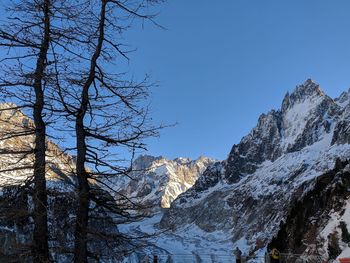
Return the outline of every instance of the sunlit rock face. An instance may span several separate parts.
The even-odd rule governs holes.
[[[138,198],[143,204],[151,206],[153,210],[158,210],[161,208],[169,208],[171,203],[176,199],[178,195],[184,192],[193,186],[199,176],[207,167],[215,162],[214,160],[206,157],[200,157],[196,160],[192,160],[188,158],[177,158],[173,160],[166,159],[165,157],[155,157],[147,155],[142,155],[135,160],[133,164],[134,172],[130,173],[130,178],[124,178],[118,181],[118,187],[120,187],[121,191],[129,196]]]
[[[309,79],[301,85],[297,86],[293,92],[286,94],[280,109],[274,110],[260,116],[257,124],[247,136],[243,137],[239,144],[233,146],[226,160],[214,164],[208,167],[198,179],[192,188],[177,197],[165,213],[161,221],[161,226],[165,228],[178,228],[195,225],[205,232],[223,231],[230,234],[229,246],[244,243],[246,253],[256,251],[268,244],[272,237],[277,234],[281,223],[286,217],[294,202],[300,199],[314,187],[318,177],[333,169],[337,159],[344,160],[350,156],[350,127],[350,119],[349,92],[343,93],[339,98],[333,99],[326,95],[316,83]]]
[[[0,145],[1,153],[7,154],[0,154],[0,167],[1,171],[0,182],[0,189],[5,186],[21,185],[27,181],[28,177],[32,176],[33,171],[30,167],[33,165],[34,157],[33,151],[34,145],[34,122],[20,110],[15,104],[6,103],[0,105]],[[72,157],[64,153],[56,144],[47,139],[47,157],[46,155],[47,167],[46,174],[48,187],[54,186],[55,182],[63,182],[68,184],[66,189],[71,191],[75,188],[71,186],[76,182],[72,176],[74,172],[75,163]],[[27,152],[27,154],[23,153],[16,154],[16,152]],[[23,167],[28,167],[27,169],[19,169]],[[13,151],[13,155],[8,153]],[[58,183],[55,187],[59,187]]]
[[[33,185],[34,139],[34,122],[20,110],[15,104],[0,104],[0,237],[0,262],[19,262],[28,263],[33,261],[29,256],[32,243],[33,223]],[[46,184],[48,200],[48,229],[50,241],[50,251],[55,262],[73,262],[72,254],[68,252],[73,250],[76,210],[78,200],[77,191],[77,181],[75,175],[75,163],[74,158],[62,151],[58,145],[47,139],[46,144]],[[89,230],[94,231],[107,231],[111,234],[118,234],[117,224],[111,223],[116,218],[112,219],[108,213],[99,207],[90,210]],[[91,253],[100,253],[103,258],[111,258],[111,250],[105,249],[105,243],[94,237],[88,244]],[[109,193],[94,181],[90,180],[93,194],[98,191],[108,197]],[[95,207],[95,203],[91,200],[91,206]],[[125,243],[119,247],[126,247]],[[18,255],[27,255],[22,257]]]

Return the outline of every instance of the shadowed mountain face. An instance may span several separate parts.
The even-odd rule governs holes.
[[[245,174],[250,174],[254,172],[259,164],[268,160],[273,161],[284,154],[298,151],[320,140],[325,133],[329,133],[332,123],[340,117],[341,107],[329,97],[322,92],[319,86],[309,79],[302,85],[297,87],[292,94],[287,93],[282,103],[281,109],[277,111],[273,110],[266,114],[262,114],[259,118],[257,126],[246,136],[241,141],[238,145],[234,145],[230,153],[225,166],[225,178],[231,183],[237,182]]]
[[[227,241],[227,247],[233,247],[232,243],[241,244],[246,252],[263,251],[259,249],[265,246],[279,230],[280,222],[285,219],[294,202],[300,199],[314,187],[318,177],[333,169],[337,159],[343,160],[350,156],[349,138],[350,134],[350,116],[349,93],[345,92],[338,98],[334,100],[325,94],[316,83],[311,80],[307,80],[284,98],[280,109],[271,111],[260,116],[257,124],[247,136],[243,137],[240,143],[233,146],[226,160],[208,167],[199,178],[192,188],[178,197],[172,204],[161,220],[161,226],[177,228],[195,225],[205,232],[210,232],[222,230],[230,233],[231,239]]]
[[[303,197],[291,204],[288,215],[285,220],[281,225],[277,235],[269,244],[270,247],[277,247],[282,251],[292,251],[297,254],[302,254],[310,262],[324,262],[335,259],[343,253],[342,257],[349,256],[350,235],[349,231],[350,223],[350,205],[349,201],[350,193],[350,169],[349,160],[341,161],[338,159],[333,169],[318,177],[312,190],[305,193]]]

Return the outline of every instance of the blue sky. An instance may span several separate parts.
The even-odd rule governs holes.
[[[178,122],[178,126],[163,130],[160,138],[149,141],[149,154],[162,155],[171,158],[186,156],[193,158],[204,155],[220,159],[225,159],[232,146],[253,128],[260,114],[274,108],[279,108],[284,94],[308,78],[314,79],[329,96],[334,97],[350,87],[350,0],[327,1],[323,0],[295,0],[291,1],[279,0],[222,0],[218,1],[200,0],[173,0],[161,5],[157,21],[168,30],[162,30],[146,23],[144,27],[136,26],[124,37],[130,45],[137,48],[136,52],[131,54],[130,71],[137,76],[147,73],[160,83],[159,87],[153,89],[152,102],[152,114],[155,120],[169,123]]]
[[[344,0],[220,0],[216,1],[202,0],[170,0],[156,8],[159,13],[157,21],[168,29],[164,30],[147,23],[142,26],[136,23],[125,36],[125,42],[138,50],[130,54],[129,71],[139,79],[145,74],[150,74],[153,81],[158,81],[159,85],[153,89],[152,100],[152,112],[155,122],[178,123],[175,127],[163,129],[160,138],[149,140],[149,154],[175,158],[181,156],[196,158],[201,155],[222,159],[226,158],[233,144],[238,143],[255,125],[260,114],[274,108],[279,108],[285,93],[308,78],[314,79],[329,96],[334,97],[350,87],[350,0]],[[7,4],[9,0],[0,0],[0,7]]]

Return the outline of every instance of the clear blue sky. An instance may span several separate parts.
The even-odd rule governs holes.
[[[274,108],[279,108],[284,95],[306,79],[311,78],[318,82],[326,93],[334,97],[350,87],[350,0],[344,0],[203,0],[169,0],[158,8],[159,14],[157,21],[168,30],[162,30],[146,23],[143,28],[139,25],[134,27],[125,36],[125,42],[136,48],[136,52],[130,54],[131,59],[128,70],[137,77],[142,77],[146,73],[151,75],[154,81],[159,81],[159,87],[154,88],[152,98],[152,114],[156,122],[174,123],[179,122],[177,126],[163,130],[160,139],[149,140],[149,153],[174,158],[181,156],[196,158],[201,154],[219,159],[225,159],[233,144],[238,143],[255,125],[260,114]],[[0,0],[0,8],[7,4],[9,0]]]
[[[162,30],[146,24],[143,29],[139,26],[126,35],[126,40],[138,50],[131,55],[130,70],[138,76],[148,72],[161,85],[153,90],[152,105],[154,120],[171,123],[178,122],[177,126],[163,131],[160,138],[149,142],[149,153],[155,155],[163,155],[170,158],[185,156],[195,158],[202,154],[224,160],[232,146],[254,127],[260,114],[274,108],[279,108],[284,95],[306,79],[311,78],[318,82],[327,94],[334,97],[350,87],[350,0],[326,0],[221,0],[217,1],[201,0],[170,0],[160,7],[160,14],[157,21],[169,30]]]

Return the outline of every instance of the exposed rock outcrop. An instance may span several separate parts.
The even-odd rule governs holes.
[[[195,225],[205,232],[212,232],[222,230],[231,233],[232,243],[241,244],[244,240],[246,253],[259,252],[262,244],[267,245],[275,234],[279,231],[280,223],[286,218],[291,207],[295,200],[299,200],[316,186],[318,178],[327,172],[332,170],[337,160],[345,160],[350,155],[349,134],[348,128],[350,123],[349,102],[347,93],[334,100],[325,94],[316,83],[308,79],[304,84],[297,86],[295,90],[285,96],[280,109],[271,111],[260,116],[256,127],[236,145],[232,149],[226,160],[211,166],[200,176],[195,185],[176,199],[165,213],[161,221],[161,226],[165,228]]]

